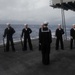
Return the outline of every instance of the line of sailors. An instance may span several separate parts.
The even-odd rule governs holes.
[[[49,57],[50,51],[51,46],[50,48],[50,46],[52,42],[52,36],[51,31],[48,27],[48,22],[46,22],[42,24],[40,29],[39,30],[39,50],[41,50],[42,56],[42,62],[44,65],[48,65],[50,63],[49,59],[50,55]],[[7,25],[9,26],[5,29],[3,37],[5,37],[3,38],[7,37],[6,48],[6,52],[10,51],[9,50],[9,44],[11,41],[12,51],[16,52],[15,51],[15,49],[13,41],[13,35],[15,32],[14,27],[13,29],[9,23]],[[25,26],[22,31],[21,37],[22,39],[24,35],[24,40],[23,51],[26,51],[27,49],[27,42],[28,40],[30,50],[31,50],[32,52],[33,48],[31,41],[30,35],[32,32],[32,31],[28,26],[28,24],[25,24]],[[55,32],[56,42],[56,47],[55,47],[57,51],[59,48],[59,43],[60,41],[61,49],[64,50],[63,37],[62,37],[64,33],[64,30],[62,29],[60,24],[59,23],[58,27]],[[75,24],[74,24],[70,31],[71,40],[70,41],[70,49],[73,49],[73,42],[75,39]]]
[[[15,32],[14,27],[13,29],[9,23],[7,23],[7,26],[9,26],[5,29],[3,37],[4,39],[6,37],[7,38],[6,43],[6,52],[10,51],[9,50],[9,43],[11,43],[12,51],[16,52],[15,51],[15,49],[13,41],[13,35]],[[32,32],[32,31],[28,26],[28,24],[25,24],[25,26],[22,30],[21,38],[23,38],[24,35],[24,40],[23,51],[26,51],[27,49],[27,42],[28,40],[30,50],[34,50],[33,49],[31,41],[30,35]]]
[[[51,30],[48,28],[48,22],[46,23],[44,23],[39,30],[39,50],[41,50],[42,56],[42,62],[45,66],[46,65],[50,64],[50,60],[49,59],[50,55],[49,57],[50,51],[52,40]],[[63,38],[64,30],[62,29],[60,24],[58,24],[58,27],[55,32],[56,42],[56,47],[55,47],[57,51],[59,48],[59,43],[60,41],[61,49],[64,50]],[[70,31],[71,40],[70,41],[70,49],[73,49],[73,41],[75,44],[75,24],[74,24]]]

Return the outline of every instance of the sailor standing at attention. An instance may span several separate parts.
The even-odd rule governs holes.
[[[40,34],[39,39],[40,42],[39,43],[41,46],[42,59],[42,63],[45,65],[48,65],[50,62],[50,58],[49,53],[50,55],[50,47],[52,40],[51,30],[48,28],[48,22],[45,22],[43,26],[43,27],[39,33]]]
[[[60,41],[61,49],[64,50],[63,39],[62,35],[64,34],[64,30],[62,29],[60,24],[58,24],[58,28],[57,28],[55,33],[56,39],[56,50],[60,49],[59,48],[59,43]]]
[[[73,41],[75,46],[75,24],[73,24],[73,28],[70,29],[70,34],[71,38],[70,43],[70,49],[73,49]]]

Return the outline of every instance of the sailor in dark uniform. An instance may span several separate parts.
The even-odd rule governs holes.
[[[64,30],[62,29],[60,24],[58,24],[58,28],[57,28],[55,33],[56,39],[56,50],[60,49],[59,48],[59,41],[61,45],[61,49],[64,50],[63,39],[62,35],[64,34]]]
[[[41,27],[39,29],[39,38],[41,35],[40,34],[42,29],[43,29],[44,24],[41,24]],[[40,40],[39,41],[39,51],[41,51],[41,47]]]
[[[41,48],[42,58],[42,62],[44,65],[48,65],[50,63],[49,59],[50,49],[50,45],[52,41],[52,39],[51,30],[47,27],[48,23],[44,23],[44,25],[40,32],[39,41],[40,41],[39,44],[41,44]]]
[[[9,44],[11,41],[12,51],[15,51],[13,40],[13,37],[12,37],[15,32],[15,30],[11,27],[9,23],[7,25],[9,26],[5,29],[3,37],[5,37],[3,38],[7,37],[6,48],[6,52],[10,51],[9,50]]]
[[[75,46],[75,24],[73,24],[73,28],[71,28],[70,33],[71,38],[70,43],[70,49],[73,49],[73,41]]]
[[[27,42],[28,40],[30,50],[33,50],[31,40],[30,35],[32,32],[32,31],[28,26],[28,24],[25,24],[25,27],[22,31],[21,37],[23,37],[24,34],[24,44],[23,51],[26,51],[27,49]]]

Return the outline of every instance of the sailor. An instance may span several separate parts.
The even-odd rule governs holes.
[[[70,49],[73,49],[73,41],[75,45],[75,24],[73,24],[73,28],[70,29],[70,38],[71,36],[70,45]]]
[[[60,49],[59,48],[59,41],[61,45],[61,49],[64,50],[63,39],[62,35],[64,34],[64,30],[62,29],[60,24],[58,24],[58,28],[57,28],[55,33],[56,39],[56,50]]]
[[[39,29],[39,38],[41,35],[40,34],[42,29],[43,29],[44,24],[41,24],[41,27]],[[41,46],[40,41],[39,39],[39,52],[41,50]]]
[[[23,51],[26,51],[27,49],[27,42],[28,40],[30,50],[33,50],[31,40],[30,35],[32,32],[32,31],[28,26],[28,24],[24,24],[25,27],[23,28],[21,36],[22,38],[24,35],[24,44]]]
[[[40,42],[39,43],[41,46],[42,59],[42,63],[45,65],[48,65],[50,62],[49,56],[50,58],[49,53],[50,55],[50,45],[52,41],[52,38],[51,31],[48,27],[48,22],[45,22],[42,29],[41,30],[39,34],[40,34],[39,39]]]
[[[11,43],[12,49],[12,51],[16,52],[15,51],[13,40],[13,37],[12,37],[15,32],[14,27],[13,29],[9,23],[7,23],[7,26],[9,26],[5,29],[3,37],[5,37],[3,38],[7,37],[6,48],[6,52],[10,51],[9,50],[9,43]]]

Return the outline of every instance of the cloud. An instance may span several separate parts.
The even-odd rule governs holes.
[[[0,0],[0,20],[12,20],[17,21],[15,20],[20,21],[25,21],[29,22],[27,21],[32,22],[39,22],[40,23],[44,21],[49,21],[51,23],[56,22],[60,22],[61,20],[61,10],[59,9],[54,9],[48,5],[50,4],[49,1],[50,0],[38,0],[40,1],[36,0]],[[66,12],[66,16],[67,14],[66,19],[68,19],[74,16],[75,17],[74,15],[75,13],[70,11],[68,12]]]

